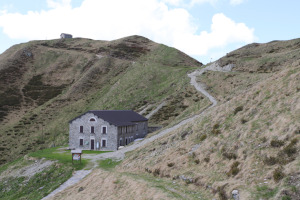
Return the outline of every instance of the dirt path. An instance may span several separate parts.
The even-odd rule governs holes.
[[[135,142],[118,151],[100,154],[83,154],[83,159],[90,159],[91,162],[94,163],[94,168],[98,166],[98,161],[109,158],[111,159],[120,160],[124,159],[126,152],[132,151],[153,141],[163,136],[196,119],[200,117],[211,108],[217,105],[217,100],[212,96],[204,89],[204,85],[196,81],[196,78],[202,74],[207,71],[215,71],[228,72],[232,70],[233,65],[228,65],[224,67],[220,67],[217,63],[213,63],[205,68],[200,69],[193,72],[187,75],[191,78],[191,84],[200,92],[206,96],[210,100],[212,104],[208,107],[203,110],[200,114],[193,116],[184,120],[172,127],[168,128],[149,138]],[[73,178],[76,174],[61,186],[43,199],[47,199],[50,195],[52,196],[70,186],[78,182],[83,178],[90,173],[91,170],[79,170],[82,171],[88,171],[90,172],[84,173],[78,178]]]

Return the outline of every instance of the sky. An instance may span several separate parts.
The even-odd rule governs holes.
[[[88,38],[96,40],[113,40],[132,35],[140,35],[155,41],[178,49],[205,64],[209,62],[214,61],[230,52],[247,44],[255,42],[262,43],[278,40],[288,40],[300,37],[300,0],[294,0],[206,0],[25,0],[0,0],[0,54],[13,45],[34,40],[47,40],[59,38],[61,33],[69,33],[75,37]]]

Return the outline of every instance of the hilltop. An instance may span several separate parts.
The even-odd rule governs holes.
[[[163,112],[159,112],[152,116],[150,124],[167,126],[170,122],[184,117],[194,112],[194,107],[202,108],[209,102],[203,98],[198,99],[202,95],[197,93],[195,89],[189,85],[189,80],[186,76],[187,72],[203,65],[176,49],[155,43],[146,38],[139,36],[132,36],[112,41],[98,41],[80,38],[75,39],[36,41],[13,46],[0,56],[0,85],[1,89],[0,112],[0,150],[2,155],[0,163],[4,163],[17,157],[38,149],[59,145],[67,144],[68,138],[68,121],[90,109],[132,109],[136,111],[143,111],[144,115],[152,111],[158,104],[165,102]]]

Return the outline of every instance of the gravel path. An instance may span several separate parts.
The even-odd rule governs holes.
[[[228,65],[224,67],[220,67],[217,63],[213,63],[207,67],[193,72],[187,75],[191,78],[191,84],[200,92],[206,96],[210,100],[212,104],[208,107],[203,110],[200,114],[193,116],[184,120],[172,127],[168,128],[149,138],[134,142],[133,144],[129,145],[118,151],[100,154],[83,154],[82,157],[84,159],[90,159],[90,161],[94,163],[94,168],[97,167],[99,160],[110,158],[111,159],[120,160],[124,159],[126,152],[132,151],[153,141],[167,134],[196,119],[200,117],[211,108],[217,105],[216,99],[207,92],[202,84],[196,81],[196,78],[202,74],[207,71],[215,71],[228,72],[232,70],[233,65]],[[43,199],[47,199],[48,197],[52,196],[68,187],[77,183],[78,182],[91,172],[91,170],[80,170],[75,172],[75,174],[67,181]],[[160,109],[164,104],[164,102],[158,106],[154,111]]]
[[[72,177],[61,185],[59,186],[61,187],[59,187],[53,191],[48,195],[41,200],[45,200],[49,198],[62,191],[68,187],[73,185],[80,181],[81,180],[91,172],[93,170],[77,170],[79,171],[75,171]]]

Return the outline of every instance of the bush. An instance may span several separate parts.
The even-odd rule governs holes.
[[[248,122],[246,119],[242,118],[241,121],[242,124],[244,124]]]
[[[235,115],[239,112],[243,110],[243,106],[240,106],[236,107],[234,111],[234,115]]]
[[[295,148],[294,145],[290,144],[283,149],[284,153],[285,153],[290,157],[297,152],[296,146]]]
[[[217,123],[215,125],[214,123],[213,129],[217,129],[221,126]]]
[[[172,162],[170,163],[168,163],[167,165],[168,167],[172,167],[176,164]]]
[[[212,129],[212,134],[217,135],[218,135],[222,132],[219,130],[220,126],[217,122],[216,125],[215,123]]]
[[[205,134],[201,135],[199,139],[200,141],[204,141],[207,137],[207,136],[208,135]]]
[[[274,157],[270,156],[271,157],[267,157],[264,159],[264,163],[270,166],[273,165],[275,165],[278,161],[278,159]]]
[[[153,175],[156,176],[160,175],[160,169],[158,168],[153,171]]]
[[[208,163],[210,162],[210,157],[205,157],[204,160],[207,164]]]
[[[231,166],[231,168],[229,172],[226,174],[229,176],[233,175],[234,176],[238,174],[240,170],[238,167],[240,163],[237,161],[235,161]]]
[[[271,141],[270,144],[272,147],[280,147],[284,145],[284,141],[275,139]]]
[[[285,175],[282,171],[282,168],[278,168],[274,170],[273,174],[273,178],[275,182],[277,182],[281,180]]]
[[[224,189],[224,187],[218,187],[217,189],[218,195],[220,200],[227,200],[228,198]]]
[[[231,153],[225,152],[221,155],[224,157],[230,160],[233,159],[237,159],[237,155],[234,153],[233,153],[229,152]]]
[[[296,145],[298,143],[298,139],[296,138],[294,138],[290,143],[290,145]]]
[[[200,162],[200,161],[201,160],[197,159],[193,161],[197,164],[201,163]]]

